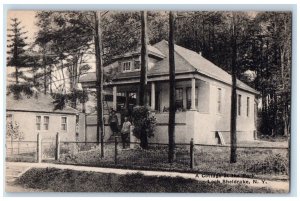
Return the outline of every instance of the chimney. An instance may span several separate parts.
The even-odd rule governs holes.
[[[202,56],[202,52],[200,51],[199,50],[199,55]]]

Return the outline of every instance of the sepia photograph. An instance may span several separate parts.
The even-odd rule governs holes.
[[[6,110],[4,163],[5,179],[5,192],[72,192],[173,193],[245,193],[286,194],[290,193],[291,157],[291,88],[293,12],[284,10],[268,11],[188,10],[64,10],[16,10],[7,10],[5,35],[6,73],[5,99]]]

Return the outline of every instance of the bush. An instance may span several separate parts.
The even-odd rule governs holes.
[[[134,107],[132,115],[134,128],[133,130],[133,134],[139,139],[141,139],[141,134],[145,134],[148,137],[153,137],[156,126],[156,118],[151,113],[149,108],[144,106],[137,106],[135,107]]]

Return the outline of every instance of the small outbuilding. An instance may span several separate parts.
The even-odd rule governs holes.
[[[84,125],[79,125],[85,121],[80,121],[80,119],[84,119],[83,115],[82,115],[76,110],[72,108],[67,106],[62,109],[54,110],[53,98],[48,94],[36,93],[30,97],[23,95],[17,98],[12,94],[6,96],[6,118],[7,124],[10,123],[17,124],[22,134],[22,141],[36,141],[38,132],[43,139],[48,138],[55,139],[56,133],[59,133],[61,140],[66,141],[71,141],[80,140],[80,138],[84,139],[84,136],[79,136],[80,133],[84,134]]]

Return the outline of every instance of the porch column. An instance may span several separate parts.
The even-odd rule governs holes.
[[[196,109],[195,106],[195,93],[196,95],[195,91],[196,87],[195,86],[195,78],[192,78],[191,83],[191,110],[195,110]]]
[[[115,110],[116,112],[117,106],[117,87],[115,86],[113,86],[113,110]]]
[[[155,84],[153,81],[151,84],[151,110],[155,110]]]

